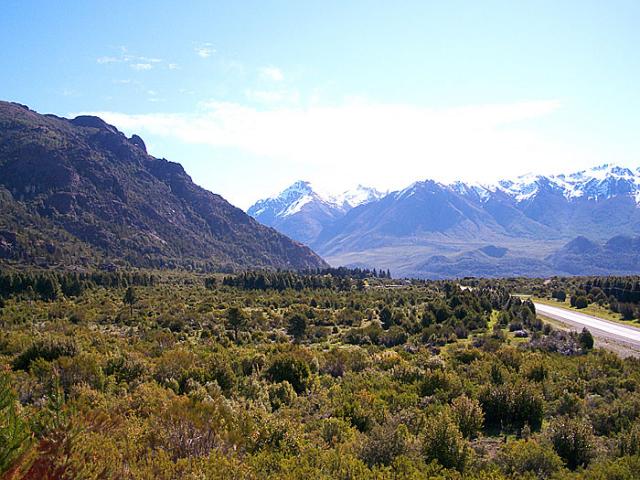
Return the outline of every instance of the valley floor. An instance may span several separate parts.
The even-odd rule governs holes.
[[[510,293],[535,290],[510,280],[480,280],[464,287],[455,282],[402,282],[351,271],[351,275],[302,275],[290,272],[250,272],[227,277],[165,272],[96,272],[89,274],[20,271],[0,274],[0,478],[169,479],[182,478],[276,480],[312,479],[374,480],[511,480],[523,478],[583,479],[632,478],[640,469],[640,362],[593,347],[583,336],[551,328],[536,317],[533,304]]]

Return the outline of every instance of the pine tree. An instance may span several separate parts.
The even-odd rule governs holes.
[[[135,290],[131,285],[127,289],[125,294],[123,298],[123,302],[128,305],[129,305],[130,309],[130,314],[133,315],[133,305],[137,302],[137,298]]]
[[[227,310],[227,321],[229,326],[233,329],[234,333],[234,338],[237,342],[239,331],[244,330],[247,326],[248,321],[246,316],[243,310],[235,306],[231,307]]]
[[[582,331],[579,336],[579,342],[581,346],[584,350],[589,350],[593,349],[594,343],[594,339],[592,335],[589,330],[585,327]]]
[[[295,341],[298,342],[306,335],[308,325],[307,320],[303,315],[299,314],[294,314],[289,320],[287,330],[288,333],[293,336]]]

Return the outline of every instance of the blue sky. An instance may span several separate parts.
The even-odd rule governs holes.
[[[488,181],[531,171],[550,172],[578,169],[609,161],[639,167],[640,127],[640,1],[534,1],[276,2],[50,1],[4,0],[0,20],[0,98],[21,102],[40,112],[69,116],[82,112],[98,113],[127,133],[140,133],[152,154],[182,163],[195,181],[245,208],[258,198],[272,194],[301,178],[313,181],[323,189],[337,191],[362,183],[385,189],[398,189],[417,179]]]

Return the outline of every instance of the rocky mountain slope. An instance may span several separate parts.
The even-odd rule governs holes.
[[[111,262],[144,267],[190,267],[208,270],[258,267],[299,269],[323,267],[327,264],[308,248],[261,224],[222,198],[194,184],[180,164],[149,156],[142,139],[135,135],[129,138],[97,117],[83,116],[70,120],[50,115],[41,115],[21,105],[0,101],[0,257],[5,261],[34,262],[47,265],[56,264],[92,265]]]

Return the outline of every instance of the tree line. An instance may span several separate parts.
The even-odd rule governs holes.
[[[282,291],[290,289],[299,291],[305,289],[335,289],[343,291],[347,291],[354,287],[361,289],[365,289],[365,279],[369,278],[390,279],[390,273],[381,271],[362,269],[347,269],[342,267],[335,269],[327,269],[317,270],[313,272],[298,273],[290,271],[258,271],[246,272],[231,276],[225,276],[222,283],[226,286],[241,288],[245,290],[271,290]],[[212,286],[216,283],[204,281],[206,285]]]
[[[152,286],[156,281],[155,275],[147,272],[63,272],[41,271],[17,271],[15,272],[0,272],[0,298],[25,295],[32,298],[38,298],[44,300],[54,300],[61,295],[68,296],[79,296],[87,289],[96,287],[117,288],[122,288],[133,285],[140,286]]]

